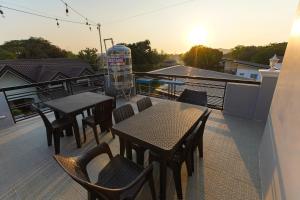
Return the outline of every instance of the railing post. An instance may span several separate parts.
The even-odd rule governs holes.
[[[13,119],[14,123],[16,123],[15,117],[12,111],[11,106],[9,102],[5,91],[3,91],[4,96],[10,111],[10,113]]]
[[[226,92],[227,86],[227,82],[225,82],[224,90],[223,95],[222,106],[222,110],[224,110],[224,105]]]
[[[67,80],[66,83],[68,89],[68,93],[72,95],[73,95],[73,91],[71,83],[71,81]]]

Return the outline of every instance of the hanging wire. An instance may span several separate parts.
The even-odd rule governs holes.
[[[36,13],[23,10],[10,7],[0,5],[0,7],[4,8],[5,9],[12,10],[17,12],[24,13],[30,15],[37,16],[43,18],[44,18],[52,20],[56,20],[54,21],[58,22],[58,20],[62,22],[66,22],[76,24],[86,25],[86,23],[84,22],[78,21],[74,21],[61,18],[55,17],[50,16]],[[97,24],[90,24],[90,26],[97,26]]]
[[[63,0],[59,0],[64,4],[68,6],[67,7],[73,11],[75,13],[80,16],[85,20],[88,22],[89,21],[93,23],[94,24],[98,24],[94,21],[89,19],[85,16],[76,10],[68,4],[67,3],[67,2]]]
[[[123,22],[126,21],[131,20],[131,19],[146,15],[152,14],[158,12],[171,8],[176,7],[189,3],[193,1],[196,1],[194,0],[187,0],[183,1],[166,6],[156,9],[144,12],[134,15],[115,20],[108,22],[104,23],[104,25],[110,25]]]

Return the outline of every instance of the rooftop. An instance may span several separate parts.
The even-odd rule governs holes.
[[[250,80],[250,79],[233,75],[231,74],[213,71],[211,70],[206,70],[193,67],[180,65],[176,65],[176,66],[169,67],[161,69],[155,70],[149,73],[156,74],[174,75],[183,76],[197,76],[215,78],[227,79],[236,80]]]
[[[48,58],[46,59],[22,59],[4,60],[0,60],[0,76],[8,70],[14,72],[31,82],[43,82],[53,80],[58,76],[64,78],[79,77],[79,76],[92,74],[91,66],[87,63],[79,59],[57,58]]]
[[[258,173],[258,148],[264,127],[264,123],[233,117],[222,113],[223,112],[214,109],[207,123],[204,135],[204,156],[203,160],[199,160],[197,155],[195,171],[192,177],[188,177],[185,167],[182,168],[182,175],[184,199],[261,199],[261,194],[260,179]],[[0,132],[0,153],[1,157],[0,164],[0,199],[86,199],[87,195],[85,190],[68,176],[57,164],[52,157],[54,152],[52,147],[48,147],[46,143],[45,130],[43,123],[39,117],[35,117],[18,123],[11,127]],[[76,156],[97,145],[89,128],[87,143],[84,143],[82,148],[77,149],[74,137],[65,137],[61,139],[61,154]],[[96,182],[96,172],[106,164],[107,157],[101,157],[93,161],[88,167],[90,176],[92,181]],[[105,134],[99,139],[103,142],[107,142],[111,148],[114,155],[119,153],[119,144],[118,139],[112,139],[111,134]],[[167,199],[176,199],[176,194],[173,180],[169,170],[167,185],[168,190]],[[149,198],[149,189],[147,183],[137,198],[145,200]],[[154,172],[155,180],[158,183],[159,176],[158,165],[156,163]],[[135,102],[142,96],[137,96],[129,100],[136,110]],[[117,106],[121,105],[128,102],[122,99],[118,99]],[[152,98],[154,104],[167,100]],[[54,119],[54,115],[51,113],[47,115],[50,119]]]

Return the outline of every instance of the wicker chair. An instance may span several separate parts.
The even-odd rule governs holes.
[[[34,104],[32,104],[32,106],[33,110],[39,114],[43,121],[46,128],[47,142],[49,147],[50,146],[52,145],[52,135],[54,139],[54,142],[55,154],[59,154],[60,152],[60,140],[61,134],[63,131],[68,129],[68,130],[72,129],[73,121],[68,118],[63,118],[55,120],[52,122],[51,123],[48,119],[40,109]]]
[[[120,142],[120,153],[123,157],[125,150],[125,145],[126,147],[126,155],[128,159],[132,159],[132,148],[136,151],[137,159],[137,163],[141,165],[143,165],[144,161],[144,154],[146,150],[145,148],[136,144],[132,144],[126,143],[121,139],[123,138],[119,138]],[[129,103],[118,108],[113,111],[113,115],[114,117],[115,123],[118,123],[134,115],[134,111],[131,105]]]
[[[184,144],[188,149],[189,147],[189,155],[188,153],[187,158],[188,164],[186,165],[192,169],[188,169],[193,172],[194,170],[194,151],[198,148],[200,160],[203,156],[203,137],[206,123],[212,111],[207,111],[202,118],[201,121],[193,131],[185,140]]]
[[[177,198],[179,199],[183,199],[182,189],[181,178],[181,171],[182,165],[185,161],[186,163],[188,174],[190,177],[192,174],[192,168],[189,166],[188,165],[189,163],[187,159],[189,154],[189,151],[190,149],[184,146],[181,146],[173,155],[167,162],[167,165],[171,168],[173,173],[173,177],[177,194]],[[149,155],[149,163],[151,163],[154,161],[155,161],[159,162],[160,158],[157,154],[151,151]],[[190,144],[187,145],[190,146]]]
[[[137,101],[137,103],[138,111],[140,112],[152,106],[152,102],[150,98],[149,97],[145,97]]]
[[[82,125],[84,136],[84,141],[86,141],[86,129],[87,125],[91,127],[92,127],[95,139],[97,144],[99,144],[99,139],[97,131],[97,125],[99,125],[101,130],[105,130],[109,131],[111,129],[112,125],[112,119],[113,101],[111,100],[107,100],[109,101],[106,101],[96,105],[93,112],[93,115],[91,115],[87,117],[82,119]]]
[[[197,91],[193,90],[185,89],[178,98],[177,101],[185,103],[194,104],[194,105],[207,106],[207,93],[202,91]]]
[[[153,165],[150,165],[145,169],[135,164],[131,161],[119,155],[113,157],[113,156],[109,147],[107,143],[103,143],[95,147],[82,156],[78,157],[66,157],[59,155],[54,156],[55,159],[68,175],[88,191],[88,199],[90,200],[103,199],[108,200],[134,199],[137,195],[140,190],[146,182],[148,182],[151,190],[152,199],[156,199],[153,177],[152,173],[153,169]],[[109,156],[110,162],[100,171],[98,176],[98,180],[95,184],[91,183],[87,171],[87,166],[89,162],[97,156],[104,153]]]

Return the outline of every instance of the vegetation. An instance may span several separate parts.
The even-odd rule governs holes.
[[[163,53],[158,53],[156,49],[151,49],[151,44],[149,40],[144,40],[146,41],[141,41],[136,43],[128,44],[123,44],[126,46],[130,48],[132,53],[133,71],[141,72],[142,71],[150,71],[156,69],[161,68],[161,63],[166,59],[167,55],[162,52]]]
[[[24,40],[14,40],[6,42],[2,45],[0,45],[0,59],[19,59],[23,58],[27,59],[34,58],[55,58],[70,57],[74,57],[73,53],[62,49],[54,45],[53,45],[48,41],[42,38],[38,38],[32,37],[31,38]]]
[[[210,70],[219,71],[223,71],[223,68],[219,66],[219,64],[223,56],[223,53],[217,49],[215,49],[207,47],[200,45],[196,46],[194,46],[187,52],[182,56],[183,60],[186,65],[191,66],[198,68]]]
[[[268,45],[264,46],[243,46],[241,45],[234,47],[230,53],[225,55],[225,57],[238,60],[248,61],[263,64],[269,64],[269,59],[275,55],[273,54],[277,54],[277,56],[284,56],[284,55],[287,45],[286,41],[282,43],[272,43]]]
[[[92,66],[93,70],[97,71],[99,70],[99,66],[100,66],[98,57],[97,52],[98,50],[95,48],[86,48],[86,49],[79,51],[78,56],[78,57],[87,62]]]

